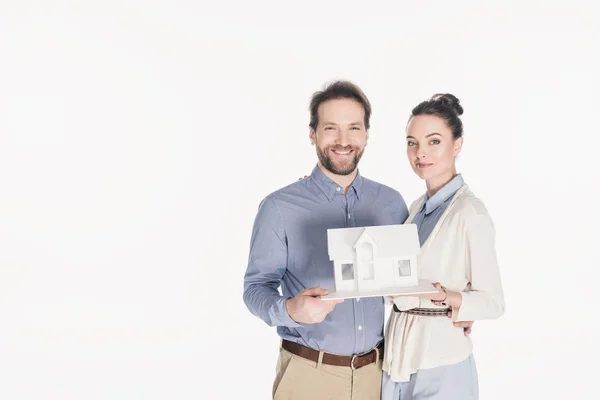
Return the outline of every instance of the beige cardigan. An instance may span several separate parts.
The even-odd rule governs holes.
[[[412,315],[391,311],[385,331],[386,342],[383,368],[397,383],[410,380],[410,375],[418,370],[457,363],[467,358],[472,352],[471,338],[464,335],[463,329],[452,325],[452,321],[469,321],[498,318],[503,314],[505,306],[503,292],[495,249],[495,231],[493,223],[483,203],[464,184],[457,192],[423,245],[418,260],[420,278],[433,282],[439,282],[449,290],[462,293],[462,306],[458,309],[453,309],[453,318]],[[417,307],[424,308],[445,308],[431,304],[429,299],[417,297],[396,297],[393,301],[399,309],[405,310]],[[411,205],[407,223],[411,223],[424,201],[424,195]],[[392,305],[392,297],[386,297],[386,304]]]

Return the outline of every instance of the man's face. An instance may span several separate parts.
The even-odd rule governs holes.
[[[364,108],[360,103],[352,99],[335,99],[322,102],[318,109],[318,124],[316,132],[311,129],[310,134],[311,143],[315,145],[320,164],[329,171],[337,175],[349,175],[356,169],[368,140],[368,133],[364,124]]]

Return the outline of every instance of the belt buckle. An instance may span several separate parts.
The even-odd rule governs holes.
[[[354,366],[354,361],[357,356],[361,356],[358,354],[354,354],[351,359],[351,363],[350,364],[351,370],[353,370],[353,371],[357,369],[358,368]]]
[[[356,370],[362,367],[358,367],[354,366],[354,361],[356,357],[361,357],[369,354],[374,350],[372,349],[365,352],[352,355],[350,366],[352,370]]]
[[[350,364],[351,370],[355,370],[362,367],[355,367],[354,365],[354,361],[356,357],[359,357],[367,355],[373,352],[375,352],[376,356],[375,362],[377,362],[379,354],[378,346],[382,343],[380,342],[373,348],[365,352],[352,355],[351,361]]]

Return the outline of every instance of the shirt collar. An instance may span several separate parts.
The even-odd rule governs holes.
[[[325,194],[329,201],[333,199],[336,194],[344,194],[342,187],[333,181],[324,174],[321,170],[317,164],[314,168],[310,176],[317,186]],[[359,170],[349,189],[354,191],[358,199],[360,199],[362,183],[363,183],[363,179],[361,176]]]
[[[429,214],[434,211],[442,204],[454,195],[463,185],[464,181],[461,175],[462,174],[458,174],[448,183],[439,190],[430,198],[425,193],[425,201],[423,206],[425,209],[425,214]]]

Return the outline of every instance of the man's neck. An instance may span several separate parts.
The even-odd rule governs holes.
[[[328,170],[319,163],[318,165],[323,174],[340,186],[344,189],[344,194],[346,194],[350,186],[356,177],[358,172],[358,167],[351,173],[347,175],[341,175],[335,174]]]

